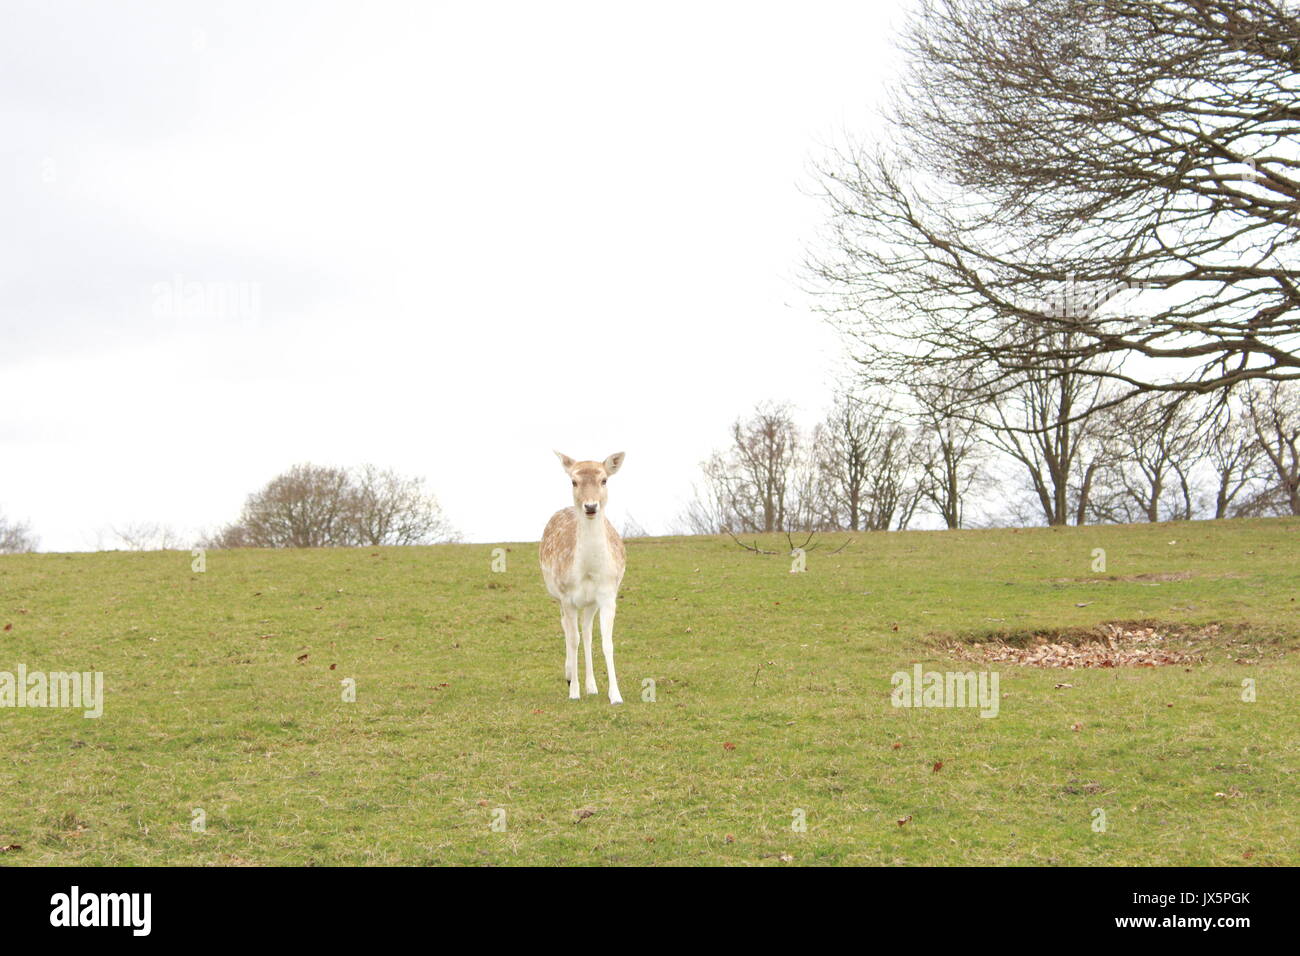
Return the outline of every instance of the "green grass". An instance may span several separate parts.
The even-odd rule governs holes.
[[[1292,864],[1300,861],[1300,519],[1091,528],[865,534],[833,556],[845,536],[827,536],[802,574],[790,574],[790,559],[743,552],[725,538],[632,540],[615,632],[624,706],[610,707],[598,648],[599,696],[567,701],[559,613],[541,585],[534,544],[510,545],[506,573],[491,572],[491,544],[402,549],[210,552],[200,575],[183,552],[0,556],[0,670],[99,670],[105,674],[105,715],[96,721],[71,710],[0,709],[0,847],[0,864],[780,864],[1071,864]],[[1001,714],[989,720],[966,708],[893,709],[890,676],[918,661],[935,670],[970,670],[945,656],[944,642],[1138,619],[1226,625],[1197,667],[1064,671],[1001,666]],[[340,679],[356,679],[356,703],[342,701]],[[1094,548],[1106,549],[1106,573],[1091,572]],[[1257,701],[1241,700],[1245,677],[1257,681]],[[206,811],[206,833],[191,830],[194,809]],[[1093,831],[1093,809],[1106,811],[1106,832]],[[806,833],[791,830],[796,808],[806,814]],[[497,808],[505,809],[505,832],[490,828]],[[653,679],[657,701],[642,700],[645,679]]]

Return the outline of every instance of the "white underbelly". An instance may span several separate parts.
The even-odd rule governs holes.
[[[602,590],[608,591],[598,586],[597,581],[591,578],[586,578],[577,582],[570,593],[570,602],[576,606],[583,607],[599,603]]]
[[[547,574],[545,583],[549,592],[555,599],[579,608],[600,604],[617,597],[618,581],[617,575],[611,571],[604,573],[572,573],[557,581]]]

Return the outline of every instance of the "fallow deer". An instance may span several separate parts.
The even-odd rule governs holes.
[[[599,610],[602,645],[607,671],[609,703],[622,704],[614,667],[613,628],[617,597],[625,569],[625,550],[622,540],[606,516],[607,479],[618,471],[625,457],[621,451],[600,462],[576,460],[555,452],[572,484],[573,505],[556,512],[547,523],[539,548],[540,564],[547,591],[560,603],[562,626],[566,643],[565,678],[569,685],[569,699],[579,699],[578,649],[580,638],[585,643],[586,693],[598,693],[592,663],[593,618]]]

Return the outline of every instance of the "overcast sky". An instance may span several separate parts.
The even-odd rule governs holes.
[[[902,1],[786,4],[96,3],[6,3],[0,18],[0,113],[6,141],[0,268],[0,513],[31,522],[44,550],[88,550],[108,526],[159,521],[188,536],[235,518],[246,495],[295,462],[347,465],[371,462],[424,476],[467,541],[535,540],[550,513],[570,499],[552,447],[582,459],[626,450],[624,470],[611,485],[611,512],[661,533],[683,507],[702,460],[738,414],[762,399],[791,400],[808,422],[826,405],[841,349],[801,291],[800,261],[823,219],[810,168],[829,145],[866,132],[895,67],[890,31],[901,19]]]

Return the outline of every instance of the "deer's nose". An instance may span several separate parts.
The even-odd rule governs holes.
[[[592,503],[585,503],[584,506],[585,513],[588,515],[596,515],[598,508],[598,504]]]

